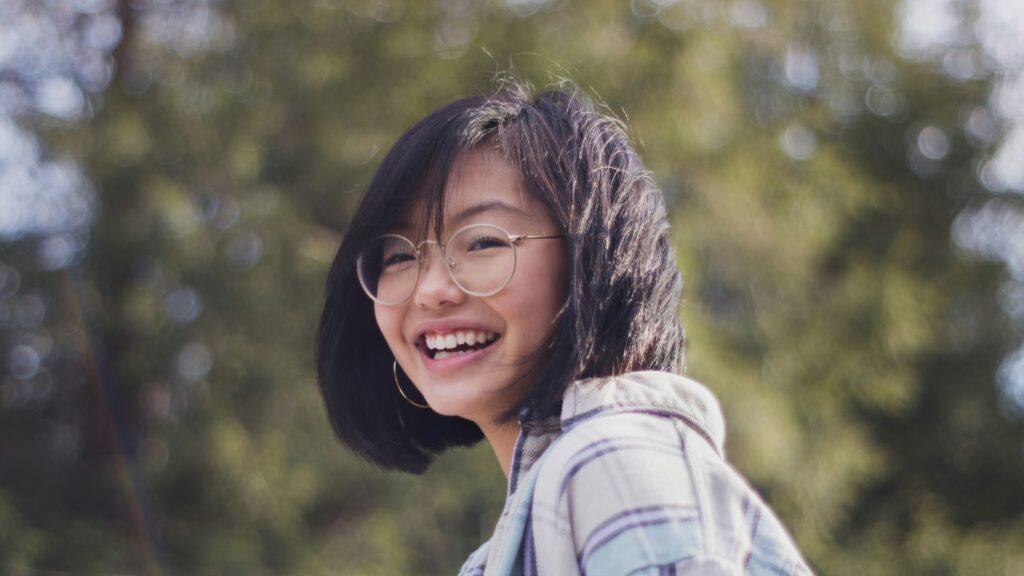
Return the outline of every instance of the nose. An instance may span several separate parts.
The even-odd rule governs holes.
[[[417,306],[424,309],[439,308],[463,302],[467,295],[457,286],[446,268],[440,248],[438,244],[431,242],[425,243],[421,255],[423,261],[418,284],[414,293],[414,301]]]

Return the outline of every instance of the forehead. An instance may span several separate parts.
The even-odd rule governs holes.
[[[537,203],[523,188],[519,174],[500,152],[489,149],[469,151],[460,158],[453,169],[449,179],[446,197],[445,214],[447,219],[459,214],[468,208],[483,203],[499,202],[513,207],[532,216]]]
[[[490,149],[477,149],[464,153],[453,167],[448,179],[445,193],[443,229],[450,231],[471,223],[483,222],[496,224],[540,226],[551,221],[547,210],[543,203],[525,191],[518,173],[508,160],[498,151]],[[405,231],[422,230],[427,224],[424,220],[430,217],[425,203],[421,198],[407,209],[396,224],[396,229]]]

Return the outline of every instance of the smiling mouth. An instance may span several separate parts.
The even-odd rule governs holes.
[[[442,360],[467,355],[488,348],[500,339],[501,335],[491,331],[458,331],[444,334],[425,334],[421,336],[417,344],[426,356],[434,360]]]

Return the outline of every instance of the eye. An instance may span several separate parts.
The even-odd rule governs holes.
[[[385,256],[382,263],[384,268],[386,268],[402,264],[411,261],[415,261],[415,257],[413,254],[405,252],[398,252]]]
[[[473,239],[469,244],[467,250],[472,251],[482,250],[490,248],[499,248],[508,247],[508,241],[498,238],[490,236],[481,236]]]

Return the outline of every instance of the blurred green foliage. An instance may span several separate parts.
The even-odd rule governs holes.
[[[956,215],[993,195],[977,182],[975,162],[995,144],[971,142],[963,127],[969,111],[985,109],[996,71],[953,79],[929,59],[908,59],[895,50],[896,12],[885,0],[779,0],[771,2],[539,1],[238,0],[213,3],[181,30],[147,12],[176,5],[187,14],[195,2],[127,2],[119,9],[124,35],[114,54],[117,72],[86,123],[33,123],[53,152],[77,158],[99,193],[100,207],[83,262],[54,271],[41,268],[31,238],[0,243],[0,261],[20,272],[20,293],[41,295],[49,310],[39,325],[0,324],[3,351],[30,338],[49,343],[43,392],[4,373],[0,427],[0,573],[369,574],[450,574],[490,534],[504,499],[504,479],[487,445],[445,454],[422,478],[379,472],[338,446],[324,416],[312,370],[312,344],[326,270],[358,198],[390,143],[425,113],[457,97],[489,91],[496,72],[509,71],[539,87],[571,77],[627,122],[670,205],[679,264],[687,284],[682,317],[688,332],[688,372],[718,393],[727,415],[730,457],[779,513],[816,569],[827,574],[1024,574],[1024,425],[1001,400],[993,375],[1021,335],[995,298],[1007,275],[1001,265],[964,256],[950,240]],[[923,159],[920,134],[928,127],[940,130],[949,150]]]

